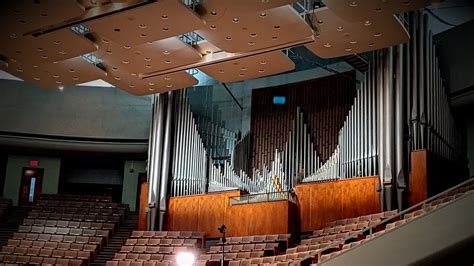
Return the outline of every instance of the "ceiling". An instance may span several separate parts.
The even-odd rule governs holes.
[[[221,82],[231,82],[252,79],[290,71],[296,68],[294,62],[288,58],[287,48],[303,46],[320,58],[333,58],[361,53],[406,42],[410,37],[396,14],[425,7],[430,4],[429,0],[399,0],[395,1],[373,0],[323,0],[325,6],[314,9],[305,4],[309,1],[285,0],[208,0],[200,2],[171,0],[146,1],[140,0],[64,0],[60,1],[18,0],[19,1],[1,1],[0,18],[3,28],[0,34],[0,69],[41,88],[59,88],[96,80],[103,80],[110,84],[135,95],[153,94],[193,86],[199,81],[192,75],[198,70]]]

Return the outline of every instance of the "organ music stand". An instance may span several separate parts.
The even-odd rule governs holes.
[[[218,228],[218,230],[222,235],[222,251],[221,266],[224,266],[225,249],[226,235],[226,226],[223,224],[222,226]]]

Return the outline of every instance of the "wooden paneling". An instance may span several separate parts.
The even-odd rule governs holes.
[[[411,172],[409,182],[409,194],[408,198],[409,206],[412,206],[428,198],[427,181],[427,171],[428,155],[426,150],[411,151]]]
[[[294,203],[287,201],[276,201],[274,202],[267,202],[230,206],[227,211],[226,216],[226,225],[228,229],[228,236],[235,236],[258,235],[265,234],[275,234],[290,233],[293,231],[298,220],[293,214],[297,208]]]
[[[323,162],[327,160],[336,148],[338,133],[343,124],[348,111],[353,102],[356,93],[355,72],[347,73],[296,83],[279,86],[253,90],[252,95],[251,123],[252,145],[251,167],[261,168],[263,164],[268,164],[273,158],[275,149],[282,150],[287,139],[296,113],[296,108],[300,106],[311,135],[311,140],[314,144]],[[286,105],[273,105],[273,96],[286,96]]]
[[[201,231],[206,233],[206,237],[219,237],[220,235],[217,228],[224,224],[228,227],[227,236],[237,236],[267,234],[288,233],[294,231],[298,223],[297,214],[297,208],[295,204],[285,201],[268,202],[242,205],[229,206],[229,197],[240,195],[240,191],[231,191],[233,192],[215,193],[211,194],[180,197],[171,197],[169,204],[169,210],[166,223],[165,230],[180,230]]]
[[[206,237],[218,237],[219,235],[217,228],[225,223],[225,215],[226,211],[229,206],[229,197],[238,196],[240,195],[240,191],[230,191],[228,192],[216,193],[201,195],[174,197],[170,198],[167,217],[165,225],[166,230],[185,230],[206,232]]]
[[[140,194],[139,213],[139,219],[138,230],[146,230],[147,226],[147,216],[146,209],[148,206],[148,193],[149,185],[147,182],[143,182],[141,186]]]
[[[296,186],[297,201],[301,223],[301,231],[305,232],[314,230],[320,228],[327,222],[340,219],[360,216],[373,213],[380,212],[380,196],[377,190],[379,182],[379,177],[365,177],[328,182],[316,183],[309,183]]]

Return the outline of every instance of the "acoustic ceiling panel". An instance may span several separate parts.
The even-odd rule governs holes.
[[[225,62],[215,64],[198,68],[201,71],[221,82],[225,83],[258,78],[276,74],[293,70],[295,66],[294,62],[289,59],[282,51],[274,51],[253,56],[246,57]]]
[[[99,50],[94,54],[99,58],[103,60],[108,66],[114,69],[118,69],[125,72],[142,74],[155,72],[199,62],[202,57],[200,53],[193,48],[176,37],[173,37],[157,41],[134,46],[120,45],[98,36],[93,37],[99,46]]]
[[[430,4],[430,0],[356,0],[358,1],[350,0],[323,0],[326,6],[338,16],[343,19],[350,22],[372,20],[376,18],[381,18],[395,14],[420,9]]]
[[[223,16],[219,19],[211,23],[207,23],[206,27],[196,31],[198,34],[216,46],[225,51],[234,53],[241,52],[247,52],[294,43],[305,39],[311,36],[312,32],[310,28],[302,18],[289,6],[284,6],[265,11],[254,13],[243,13],[238,16]]]
[[[196,12],[200,15],[202,19],[208,22],[215,22],[225,17],[238,17],[246,13],[255,13],[266,10],[294,3],[299,0],[263,0],[259,1],[253,0],[207,0],[199,4],[196,8]]]
[[[139,76],[134,73],[130,74],[125,72],[115,71],[110,71],[104,80],[113,85],[134,95],[139,96],[165,92],[190,87],[198,84],[199,81],[185,71],[176,72],[168,74],[141,79]]]
[[[46,88],[57,88],[63,86],[68,86],[105,78],[105,72],[101,69],[83,60],[79,57],[77,57],[58,62],[38,65],[29,63],[24,63],[11,59],[7,61],[8,66],[2,65],[2,69],[13,75],[18,77],[39,87]]]
[[[19,61],[37,64],[48,62],[54,62],[61,61],[96,51],[97,47],[93,42],[67,28],[56,31],[41,35],[37,37],[29,36],[14,38],[1,38],[0,49],[0,54]]]
[[[120,12],[90,21],[84,24],[89,28],[96,33],[119,44],[131,46],[168,38],[192,31],[203,26],[202,20],[178,0],[163,0],[133,8],[124,12]]]
[[[398,19],[393,14],[386,17],[364,22],[348,22],[338,17],[329,8],[321,8],[308,15],[317,31],[315,34],[315,42],[305,45],[307,48],[317,55],[324,58],[330,58],[343,56],[356,53],[361,53],[373,50],[380,49],[403,43],[409,40],[409,36],[405,29]]]
[[[84,12],[84,7],[79,4],[76,0],[36,1],[16,0],[14,1],[1,1],[0,6],[0,22],[2,26],[2,35],[13,36],[19,37],[26,33],[61,23],[68,20],[81,16]]]

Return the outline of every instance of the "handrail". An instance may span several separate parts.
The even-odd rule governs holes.
[[[229,197],[229,202],[231,206],[233,205],[237,205],[255,203],[265,202],[276,201],[289,200],[287,201],[295,202],[292,192],[288,191],[284,191],[280,192],[269,192],[263,193],[249,194],[237,196]],[[262,196],[262,200],[255,201],[251,201],[250,197],[251,198],[257,198],[258,196]],[[279,198],[276,197],[272,198],[272,195],[277,195]]]
[[[296,263],[306,260],[315,256],[318,258],[318,263],[320,263],[322,253],[330,249],[333,249],[338,247],[342,244],[347,240],[351,239],[356,238],[361,234],[369,232],[368,236],[372,236],[376,227],[386,223],[398,217],[403,217],[403,215],[412,211],[420,207],[420,206],[424,208],[425,204],[438,198],[442,195],[448,193],[469,183],[474,182],[474,178],[472,177],[459,184],[437,194],[402,211],[396,214],[385,219],[374,225],[368,227],[360,231],[355,232],[342,240],[336,242],[329,245],[321,250],[316,252],[311,255],[309,255],[298,261]]]

